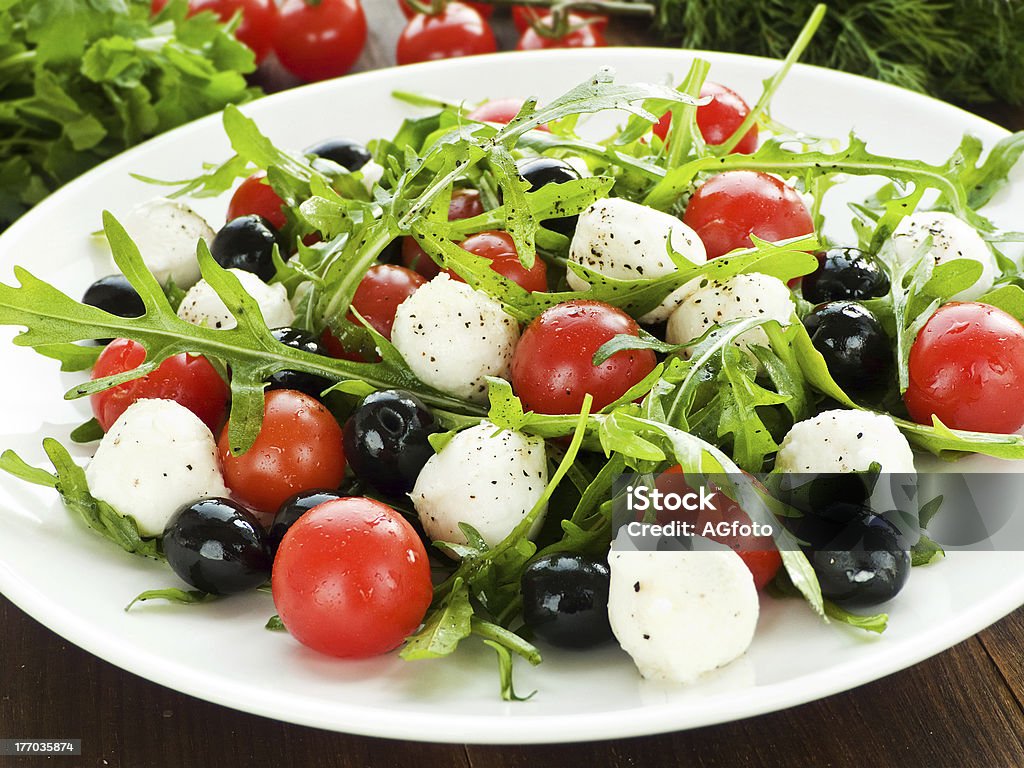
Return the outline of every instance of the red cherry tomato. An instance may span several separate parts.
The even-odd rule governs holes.
[[[421,286],[427,282],[425,278],[411,270],[397,265],[384,264],[371,267],[363,277],[353,297],[352,306],[381,335],[390,339],[395,316],[398,306],[408,298]],[[359,322],[350,312],[349,320]]]
[[[229,441],[229,422],[222,431],[218,443],[226,485],[240,500],[260,512],[275,513],[287,498],[302,491],[321,488],[330,489],[338,487],[344,477],[345,465],[341,428],[324,405],[312,397],[294,390],[282,389],[266,392],[263,420],[260,432],[251,448],[242,455],[233,455]]]
[[[262,61],[273,45],[274,31],[277,21],[277,9],[273,0],[188,0],[188,16],[205,11],[212,11],[224,22],[229,21],[238,11],[242,11],[242,18],[239,26],[235,33],[237,39],[254,51],[257,62]],[[151,0],[151,11],[154,15],[162,10],[167,4],[167,0]]]
[[[1024,387],[1024,328],[1014,317],[995,307],[977,302],[963,303],[953,302],[940,307],[923,326],[911,347],[909,359],[909,386],[903,397],[912,420],[931,425],[933,413],[946,426],[954,429],[1010,434],[1024,426],[1024,399],[1020,396]]]
[[[282,208],[285,203],[270,186],[265,180],[266,172],[258,172],[245,180],[235,191],[229,203],[226,221],[231,221],[239,217],[252,214],[261,216],[279,230],[283,228],[287,222],[285,214]]]
[[[359,58],[367,39],[367,26],[360,0],[321,0],[315,4],[303,0],[284,0],[279,12],[279,21],[274,40],[274,50],[282,65],[295,76],[307,81],[317,81],[345,75]]]
[[[490,19],[496,7],[487,3],[477,2],[467,2],[464,2],[464,4],[474,9],[485,19]],[[399,5],[402,12],[406,19],[410,19],[418,13],[406,0],[399,0]]]
[[[694,229],[705,245],[709,259],[721,256],[735,249],[752,247],[751,234],[770,242],[813,234],[814,228],[810,213],[797,192],[779,179],[764,173],[749,171],[730,171],[713,176],[697,189],[687,206],[682,218],[687,225]]]
[[[744,531],[738,530],[734,535],[732,524],[751,526],[751,519],[736,502],[719,490],[711,495],[711,503],[716,508],[690,511],[683,509],[676,510],[658,509],[656,513],[656,523],[663,524],[673,522],[688,523],[694,526],[695,533],[730,547],[736,552],[750,571],[757,589],[761,590],[773,580],[782,564],[781,556],[771,536],[742,535]],[[675,465],[657,477],[655,484],[657,489],[665,494],[672,493],[683,495],[693,491],[679,465]]]
[[[230,395],[229,387],[215,369],[204,357],[181,354],[166,359],[155,371],[142,377],[92,395],[90,399],[93,413],[105,432],[129,406],[141,399],[167,399],[177,402],[191,411],[215,433],[224,420]],[[126,339],[114,339],[99,356],[92,372],[92,380],[114,375],[139,367],[145,361],[146,351],[140,343]]]
[[[491,53],[497,51],[497,43],[489,25],[475,9],[459,2],[450,2],[441,13],[436,15],[416,15],[411,18],[399,37],[396,50],[396,60],[399,65]]]
[[[593,356],[605,342],[620,334],[639,335],[639,329],[635,321],[621,310],[599,301],[571,301],[548,309],[530,323],[516,348],[512,362],[512,381],[514,389],[527,409],[546,414],[563,414],[578,413],[588,392],[593,396],[593,410],[598,410],[613,402],[652,371],[657,363],[654,353],[649,350],[620,351],[598,366],[593,366]]]
[[[404,266],[417,272],[428,280],[439,274],[440,268],[421,248],[414,237],[408,236],[403,239],[402,246],[402,262]],[[461,189],[454,191],[450,202],[448,215],[449,221],[466,219],[482,214],[484,210],[477,190]]]
[[[318,652],[338,657],[365,658],[391,651],[418,628],[431,602],[433,589],[426,550],[411,525],[389,506],[371,499],[351,497],[328,501],[306,512],[287,532],[275,557],[272,578],[274,604],[283,624],[300,643]]]
[[[513,6],[512,11],[513,24],[520,35],[529,27],[538,21],[546,18],[550,15],[549,11],[535,7],[525,6]],[[574,11],[573,13],[584,19],[602,20],[607,24],[607,17],[594,12]]]
[[[512,238],[506,231],[484,231],[470,236],[459,245],[470,253],[489,259],[493,270],[516,283],[527,291],[542,292],[547,291],[547,268],[543,260],[536,256],[532,269],[526,269],[521,263]],[[451,270],[445,270],[455,280],[464,282],[461,277]]]
[[[713,97],[711,102],[697,108],[696,122],[706,143],[713,145],[720,145],[730,138],[750,112],[749,106],[737,93],[720,84],[709,82],[704,84],[700,93],[701,97]],[[757,150],[758,128],[755,123],[731,152],[749,154]],[[653,133],[663,140],[666,138],[671,124],[672,114],[667,112],[658,123],[653,126]]]
[[[574,28],[565,35],[560,37],[550,37],[542,34],[533,26],[528,27],[522,34],[517,45],[518,51],[564,48],[582,48],[605,47],[607,43],[603,31],[604,21],[599,19],[585,24],[587,20],[575,14],[569,14],[569,24]]]

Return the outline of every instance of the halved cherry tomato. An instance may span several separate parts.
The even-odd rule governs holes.
[[[751,234],[771,243],[814,233],[813,221],[809,211],[798,193],[782,181],[765,173],[750,171],[730,171],[713,176],[698,188],[690,200],[682,217],[683,221],[696,231],[706,247],[708,258],[716,258],[736,249],[752,247]]]
[[[421,275],[409,269],[396,265],[385,264],[372,266],[363,277],[353,297],[352,306],[381,335],[390,339],[395,316],[398,306],[408,298],[421,286],[427,282]],[[350,321],[359,322],[350,312]]]
[[[286,225],[287,221],[283,208],[284,202],[266,181],[266,173],[261,171],[245,179],[235,191],[229,203],[226,221],[230,221],[243,216],[254,214],[262,217],[271,223],[277,230],[281,230]]]
[[[521,263],[512,238],[506,231],[487,231],[471,235],[459,245],[470,253],[489,259],[493,270],[516,283],[527,291],[542,292],[548,291],[546,263],[539,257],[535,257],[534,266],[527,270]],[[450,269],[446,271],[453,279],[464,282],[458,274]]]
[[[724,144],[740,126],[751,110],[746,102],[736,93],[725,86],[712,82],[708,82],[703,85],[700,93],[701,97],[712,97],[712,101],[696,109],[696,121],[705,142],[712,145]],[[755,123],[731,152],[749,154],[757,150],[758,128]],[[653,128],[653,133],[663,140],[666,138],[671,124],[672,115],[669,111]]]
[[[470,2],[467,0],[464,4],[474,9],[485,19],[489,19],[495,11],[495,6],[486,3],[478,2]],[[399,6],[406,19],[410,19],[418,13],[406,0],[399,0]]]
[[[321,0],[315,3],[304,0],[284,0],[279,12],[279,21],[274,40],[274,50],[282,65],[294,75],[306,81],[317,81],[345,75],[356,62],[364,48],[367,36],[367,26],[360,0]]]
[[[239,11],[243,12],[241,22],[235,33],[236,38],[254,51],[257,62],[263,60],[272,47],[275,27],[277,23],[277,8],[273,0],[188,0],[188,12],[190,16],[205,11],[212,11],[224,22],[228,21]],[[155,14],[161,11],[167,4],[168,0],[151,0],[151,12]]]
[[[575,14],[570,14],[567,21],[572,29],[565,35],[558,37],[543,35],[533,26],[528,27],[522,34],[517,45],[519,51],[565,48],[582,48],[605,47],[607,43],[603,30],[606,20],[598,19],[588,23],[585,19]],[[540,24],[546,23],[541,20]]]
[[[656,522],[663,525],[672,522],[688,523],[694,526],[695,535],[703,535],[736,551],[750,571],[757,589],[761,590],[774,579],[782,563],[781,556],[771,536],[761,536],[732,534],[732,522],[745,527],[751,525],[751,518],[736,502],[719,490],[710,495],[714,510],[678,510],[658,509],[656,515]],[[681,466],[675,465],[659,475],[655,482],[656,488],[664,494],[673,493],[681,496],[694,490],[687,482]],[[717,528],[722,523],[727,524],[725,529]]]
[[[622,310],[599,301],[572,301],[549,308],[530,323],[515,350],[511,366],[513,388],[527,409],[546,414],[568,414],[580,412],[586,393],[593,395],[593,411],[598,410],[615,401],[651,372],[656,367],[656,358],[652,350],[626,350],[618,352],[598,366],[593,365],[593,356],[605,342],[620,334],[639,335],[637,323]]]
[[[525,103],[525,99],[515,98],[502,98],[488,101],[468,113],[467,117],[472,120],[505,125],[512,121],[519,113]],[[545,125],[539,125],[536,130],[550,132],[549,128]]]
[[[437,265],[423,250],[412,236],[406,236],[402,242],[402,252],[401,259],[404,266],[417,272],[428,280],[439,274],[440,269]],[[469,189],[458,189],[453,192],[449,207],[449,221],[471,218],[484,212],[478,191]]]
[[[173,400],[191,411],[215,433],[225,418],[230,392],[228,385],[205,357],[180,354],[166,359],[152,373],[90,396],[92,411],[105,432],[129,406],[140,399],[164,399]],[[145,347],[134,341],[122,338],[113,340],[100,355],[92,371],[92,379],[98,379],[138,368],[146,359]]]
[[[345,465],[341,427],[323,404],[306,394],[294,390],[281,389],[268,391],[265,396],[264,413],[260,432],[251,448],[242,455],[233,455],[229,439],[230,420],[221,432],[218,448],[223,466],[225,483],[240,500],[260,512],[275,513],[285,500],[297,493],[308,490],[337,488],[344,477]]]
[[[497,51],[497,44],[490,26],[480,13],[471,7],[460,2],[449,2],[439,15],[414,15],[400,34],[396,50],[396,60],[399,65],[491,53]]]
[[[998,308],[978,302],[961,303],[953,302],[940,307],[920,330],[910,350],[909,363],[909,386],[903,398],[911,417],[918,423],[931,425],[933,413],[947,428],[1008,434],[1015,432],[1024,425],[1024,329],[1014,317]]]
[[[302,515],[285,534],[273,564],[272,589],[275,606],[283,624],[294,638],[311,649],[337,657],[366,658],[391,651],[418,628],[431,602],[433,593],[429,563],[425,547],[410,524],[402,516],[383,503],[366,498],[349,497],[324,502]]]

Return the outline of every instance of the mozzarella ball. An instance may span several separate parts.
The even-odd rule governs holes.
[[[236,327],[236,321],[214,289],[205,280],[201,280],[187,292],[180,305],[177,313],[180,318],[196,325],[225,330]],[[239,279],[242,287],[257,303],[268,328],[277,328],[287,326],[293,322],[295,316],[287,295],[287,290],[283,284],[268,285],[253,273],[239,269],[230,269],[229,271]]]
[[[380,182],[383,177],[385,169],[375,161],[371,159],[359,170],[361,176],[360,181],[366,191],[372,194],[374,187]]]
[[[982,272],[975,284],[950,298],[960,301],[971,301],[976,300],[991,289],[998,273],[996,261],[992,251],[977,231],[971,225],[952,214],[944,212],[922,211],[909,215],[903,219],[892,234],[892,243],[896,257],[901,264],[911,259],[928,236],[933,239],[930,252],[937,264],[963,259],[978,261],[982,266]]]
[[[135,402],[121,414],[102,439],[94,457],[86,469],[86,478],[92,496],[109,504],[119,513],[133,518],[144,536],[162,535],[168,520],[179,508],[203,498],[227,496],[229,492],[223,480],[213,435],[203,422],[187,408],[171,400],[144,399]]]
[[[164,198],[158,198],[137,206],[121,220],[121,224],[139,249],[144,262],[160,283],[166,283],[170,277],[179,288],[188,289],[202,278],[197,257],[197,248],[200,238],[210,243],[216,233],[202,217],[185,204]]]
[[[569,256],[570,261],[587,267],[609,278],[628,280],[662,277],[674,273],[677,268],[667,252],[667,245],[698,267],[707,261],[705,247],[695,232],[678,218],[652,208],[620,198],[598,200],[581,214],[571,244]],[[688,289],[683,286],[664,300],[661,305],[639,318],[644,324],[664,321],[679,304]],[[590,283],[569,270],[566,279],[572,289],[579,291],[589,290]]]
[[[612,630],[622,648],[631,656],[642,676],[651,679],[685,683],[736,659],[746,651],[753,638],[759,615],[758,595],[750,572],[737,553],[725,547],[705,550],[667,552],[647,551],[612,551],[609,556],[611,578],[608,609]]]
[[[442,273],[416,291],[397,308],[391,340],[412,370],[421,381],[439,390],[481,403],[487,399],[487,377],[510,378],[510,367],[513,353],[519,338],[519,328],[515,319],[508,315],[499,303],[485,294]]]
[[[795,473],[838,473],[867,471],[873,462],[877,462],[885,473],[915,473],[913,453],[908,442],[889,415],[857,410],[830,410],[794,425],[783,440],[776,458],[775,471]]]
[[[724,283],[709,282],[703,287],[695,287],[685,297],[681,305],[672,313],[667,326],[666,337],[671,344],[684,344],[699,338],[712,328],[730,321],[757,317],[787,325],[791,322],[795,307],[790,290],[780,279],[758,273],[735,275]],[[769,346],[768,336],[762,328],[755,327],[738,336],[734,343],[742,349],[748,349],[750,345]]]
[[[503,429],[485,421],[454,436],[442,450],[427,461],[420,473],[410,497],[425,531],[431,540],[466,543],[466,537],[458,526],[460,522],[471,525],[491,547],[498,544],[520,523],[541,497],[548,482],[547,464],[544,443],[542,439]],[[542,513],[530,532],[531,537],[539,530],[543,519]]]

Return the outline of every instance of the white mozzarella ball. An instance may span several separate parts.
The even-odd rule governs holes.
[[[758,273],[735,275],[724,283],[710,282],[703,287],[693,287],[669,319],[666,334],[667,340],[673,344],[684,344],[701,337],[711,328],[732,321],[757,317],[787,325],[791,322],[795,307],[790,290],[780,279]],[[762,328],[756,326],[734,339],[737,346],[746,350],[751,345],[769,346],[768,337]]]
[[[874,461],[881,465],[883,473],[911,473],[915,471],[913,453],[908,442],[889,415],[857,410],[830,410],[794,425],[783,440],[776,458],[776,471],[795,473],[833,473],[867,471]]]
[[[726,548],[668,552],[646,551],[612,551],[609,556],[611,576],[608,609],[612,630],[620,645],[633,659],[642,676],[651,679],[685,683],[734,660],[745,652],[753,639],[759,615],[758,595],[750,571],[735,552]]]
[[[519,328],[516,320],[507,314],[499,303],[485,294],[442,273],[416,291],[398,307],[392,331],[392,341],[412,370],[421,381],[442,391],[475,401],[485,401],[487,396],[487,377],[509,378],[512,356],[519,337]]]
[[[546,454],[542,439],[499,428],[487,421],[456,434],[441,451],[430,458],[421,471],[410,496],[425,531],[431,540],[466,543],[466,537],[458,526],[460,522],[468,524],[479,532],[488,545],[495,546],[517,526],[540,499],[548,482]],[[531,536],[538,531],[543,519],[542,513],[531,531]]]
[[[380,181],[383,177],[385,169],[382,165],[371,159],[359,170],[361,177],[360,181],[362,185],[368,192],[372,194],[374,188]]]
[[[228,495],[219,464],[215,440],[207,426],[187,408],[171,400],[143,399],[132,404],[114,423],[102,439],[94,457],[86,469],[86,478],[92,496],[109,504],[120,514],[134,518],[142,535],[153,536],[162,534],[169,518],[181,507],[203,498]]]
[[[620,198],[598,200],[581,214],[570,247],[570,261],[587,267],[609,278],[629,280],[661,277],[675,272],[677,268],[667,252],[667,245],[697,266],[706,262],[706,249],[697,234],[679,219],[663,212]],[[683,286],[667,298],[657,307],[640,318],[641,323],[664,322],[689,290]],[[589,290],[590,283],[569,270],[566,279],[572,289],[579,291]]]
[[[953,214],[944,212],[922,211],[909,215],[902,220],[893,233],[892,244],[896,258],[902,263],[912,259],[925,240],[929,236],[933,239],[930,252],[937,264],[963,259],[976,261],[982,265],[982,274],[974,284],[950,298],[961,301],[974,301],[991,289],[998,273],[997,265],[992,251],[977,231],[969,224]]]
[[[202,217],[185,204],[164,198],[158,198],[137,206],[122,219],[121,223],[140,251],[144,263],[163,285],[170,277],[179,288],[188,289],[200,279],[201,275],[196,253],[199,240],[212,241],[215,232]]]
[[[237,324],[225,304],[206,280],[201,280],[187,292],[180,305],[177,313],[180,318],[195,325],[225,330],[234,328]],[[278,283],[269,285],[252,273],[241,269],[230,269],[229,271],[237,277],[242,287],[257,303],[268,328],[276,328],[290,325],[295,317],[284,285]]]

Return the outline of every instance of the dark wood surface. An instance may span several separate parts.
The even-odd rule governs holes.
[[[582,765],[598,768],[829,766],[833,768],[1010,768],[1024,765],[1024,608],[947,652],[914,667],[848,693],[775,714],[729,724],[665,736],[578,745],[530,747],[445,746],[381,740],[330,733],[251,716],[188,697],[125,672],[70,645],[0,597],[0,738],[83,738],[82,758],[0,758],[0,768],[40,765],[77,766],[216,768],[251,766],[314,768],[435,768],[561,768]],[[392,0],[365,0],[373,34],[358,68],[362,70],[393,65],[393,49],[402,21]],[[1008,127],[1024,128],[1024,113],[997,106],[977,110]],[[631,24],[612,35],[616,42],[647,43],[643,25]],[[498,33],[507,48],[515,37],[505,23]]]

